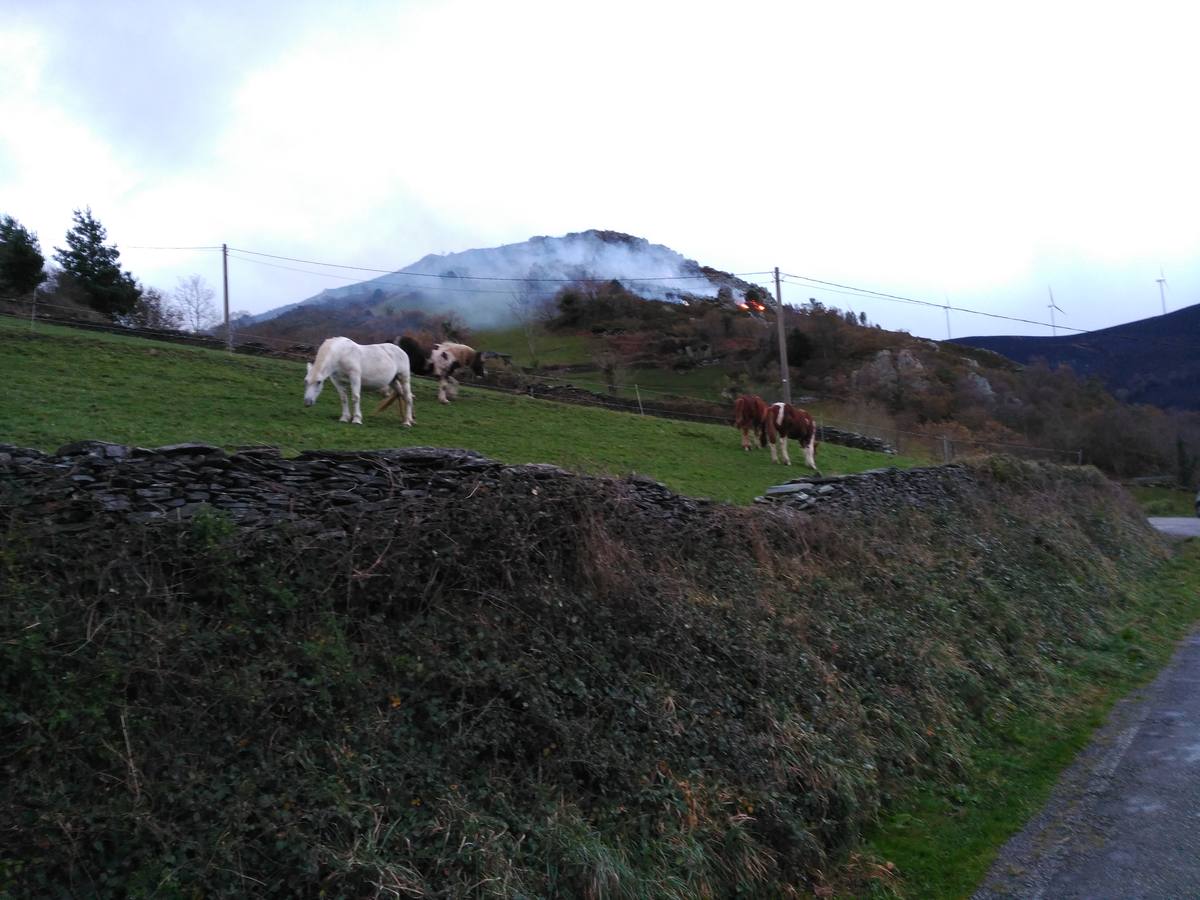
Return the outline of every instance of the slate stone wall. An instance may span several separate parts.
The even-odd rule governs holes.
[[[186,520],[205,508],[224,511],[241,527],[260,528],[285,522],[302,531],[326,532],[344,528],[355,514],[410,507],[429,502],[457,502],[483,492],[509,492],[527,497],[551,491],[564,493],[577,483],[600,481],[547,464],[505,465],[473,451],[422,447],[377,451],[307,451],[293,459],[285,459],[273,448],[248,448],[232,453],[204,444],[180,444],[146,450],[91,440],[66,445],[53,454],[0,444],[0,505],[55,532],[86,531],[109,517],[132,524]],[[678,496],[660,483],[636,474],[620,481],[622,498],[643,514],[684,520],[710,502]]]

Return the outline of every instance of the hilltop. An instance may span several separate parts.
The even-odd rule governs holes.
[[[433,253],[397,271],[350,285],[325,290],[313,297],[248,318],[247,325],[265,322],[302,307],[320,306],[326,313],[357,304],[379,308],[440,314],[452,312],[469,327],[486,328],[514,321],[513,301],[535,304],[547,300],[566,284],[618,280],[644,298],[678,302],[700,298],[715,299],[722,287],[739,297],[751,286],[733,276],[704,266],[663,245],[620,232],[594,229],[557,237],[537,236],[523,242],[441,255]]]

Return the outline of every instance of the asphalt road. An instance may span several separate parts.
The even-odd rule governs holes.
[[[1200,537],[1200,517],[1162,517],[1149,519],[1150,524],[1165,534],[1174,538]]]
[[[1117,704],[1105,726],[1060,779],[1047,806],[1004,846],[974,899],[1017,898],[1028,900],[1200,898],[1200,629],[1183,642],[1173,659],[1154,682]],[[1160,530],[1177,537],[1200,534],[1200,518],[1150,520]]]

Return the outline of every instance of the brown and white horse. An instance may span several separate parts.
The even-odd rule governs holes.
[[[477,377],[484,377],[484,354],[462,343],[443,342],[434,346],[429,358],[430,373],[437,377],[439,382],[438,400],[444,405],[457,395],[457,382],[452,376],[455,371],[460,368],[472,370]]]
[[[478,351],[462,343],[442,342],[435,345],[428,355],[415,339],[405,335],[393,341],[406,352],[412,363],[413,374],[430,375],[436,377],[439,383],[438,400],[445,405],[457,395],[457,381],[452,374],[459,369],[470,369],[478,377],[485,376],[484,363],[486,359],[505,356],[491,351]]]
[[[806,411],[782,402],[770,404],[760,430],[760,439],[765,446],[769,443],[772,462],[778,462],[775,443],[779,443],[784,464],[791,465],[787,450],[787,442],[790,437],[800,441],[804,449],[806,464],[819,475],[820,473],[815,463],[816,427],[812,416]]]
[[[760,396],[745,394],[737,398],[734,405],[734,426],[742,432],[742,448],[747,451],[752,450],[750,436],[751,432],[759,432],[768,412],[767,404]]]

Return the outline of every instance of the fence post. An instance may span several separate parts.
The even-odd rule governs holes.
[[[644,416],[644,411],[642,403],[640,396],[640,391],[637,384],[634,385],[640,415]]]
[[[1083,463],[1083,452],[1081,448],[1076,451],[1077,457],[1077,464],[1081,466]]]
[[[951,462],[951,446],[949,438],[945,435],[941,436],[943,448],[944,463],[948,463]]]

